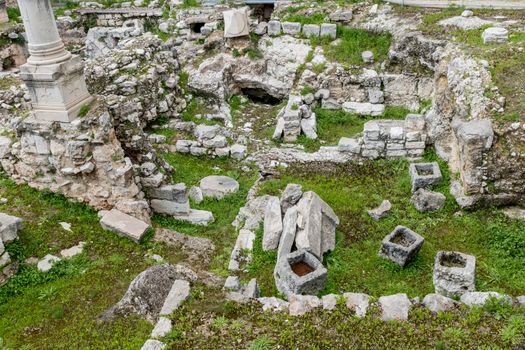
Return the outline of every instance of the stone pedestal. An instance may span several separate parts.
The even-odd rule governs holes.
[[[80,57],[72,55],[64,49],[64,45],[59,36],[50,2],[50,0],[18,0],[19,6],[28,38],[28,47],[30,56],[26,64],[21,67],[21,77],[28,87],[31,97],[35,118],[40,120],[69,122],[76,118],[81,107],[91,102],[92,98],[87,90],[86,84],[83,75],[83,69]]]
[[[0,23],[7,23],[9,20],[6,7],[7,7],[6,0],[0,0]]]

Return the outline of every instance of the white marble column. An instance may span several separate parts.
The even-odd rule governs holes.
[[[9,20],[6,7],[7,7],[6,0],[0,0],[0,23],[7,23]]]
[[[33,110],[36,119],[42,120],[68,122],[76,118],[81,107],[85,104],[89,103],[92,99],[88,92],[83,74],[83,69],[80,57],[73,55],[66,50],[58,32],[50,0],[18,0],[20,10],[27,36],[30,56],[26,64],[21,67],[21,76],[28,88],[31,95]]]

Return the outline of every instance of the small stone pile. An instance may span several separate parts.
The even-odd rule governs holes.
[[[230,156],[235,159],[244,159],[246,155],[247,147],[244,145],[239,144],[229,145],[228,138],[231,134],[230,131],[217,125],[207,125],[201,124],[197,125],[190,123],[181,122],[177,124],[180,127],[184,127],[185,131],[193,132],[193,134],[198,140],[189,140],[181,139],[176,141],[176,148],[177,152],[185,154],[190,154],[195,156],[199,156],[209,154],[221,157],[226,157]]]
[[[5,245],[14,241],[18,238],[18,233],[22,227],[22,221],[20,218],[2,213],[0,213],[0,286],[4,284],[18,269],[18,264],[11,261],[11,258],[5,247]]]
[[[340,152],[346,152],[368,159],[374,159],[385,158],[389,159],[410,158],[418,158],[422,156],[425,150],[427,135],[425,129],[425,120],[422,115],[412,114],[408,114],[405,120],[373,120],[365,123],[364,128],[363,137],[359,138],[342,138],[339,142],[338,148]]]
[[[276,140],[283,138],[287,142],[295,142],[301,133],[305,134],[308,139],[317,139],[317,131],[316,115],[312,111],[310,106],[313,102],[313,98],[308,100],[304,97],[290,95],[287,105],[280,111],[277,117],[277,125],[272,138]]]

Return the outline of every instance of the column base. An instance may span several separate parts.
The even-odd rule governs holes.
[[[34,115],[36,120],[69,122],[77,118],[81,107],[86,104],[90,103],[92,99],[87,89],[83,74],[83,67],[79,56],[73,56],[68,60],[60,63],[45,65],[35,65],[28,63],[21,67],[21,76],[28,88],[31,98]]]

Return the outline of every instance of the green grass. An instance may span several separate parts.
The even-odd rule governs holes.
[[[132,279],[149,265],[143,257],[148,248],[173,262],[177,261],[173,252],[150,242],[140,245],[105,231],[100,227],[96,212],[88,207],[68,200],[59,195],[39,192],[26,186],[19,186],[8,180],[0,179],[0,195],[8,200],[8,204],[0,205],[0,211],[24,218],[24,227],[19,236],[19,241],[6,246],[13,258],[21,262],[30,257],[41,258],[48,253],[58,255],[61,249],[68,248],[82,241],[87,242],[83,254],[73,259],[61,262],[48,273],[41,273],[32,266],[21,264],[20,271],[0,288],[0,333],[6,347],[16,349],[75,349],[81,348],[100,349],[104,348],[121,349],[139,348],[153,327],[149,323],[134,317],[107,323],[97,323],[97,317],[122,297]],[[73,232],[66,232],[58,225],[62,220],[71,223]]]
[[[433,292],[432,275],[435,255],[438,250],[456,250],[477,256],[477,290],[494,290],[520,296],[525,293],[525,223],[508,219],[495,210],[487,209],[454,215],[459,209],[448,190],[450,176],[445,163],[440,162],[445,181],[434,189],[447,195],[446,207],[437,213],[418,213],[411,203],[410,180],[408,174],[408,161],[381,161],[333,166],[327,164],[311,165],[307,167],[293,166],[282,172],[279,178],[265,182],[262,186],[260,193],[277,195],[289,183],[300,183],[305,190],[315,191],[334,209],[341,221],[337,231],[337,243],[335,251],[325,256],[324,262],[328,269],[328,284],[323,293],[362,292],[375,296],[397,293],[406,293],[412,296],[421,296]],[[405,225],[423,236],[426,240],[421,251],[413,262],[404,269],[378,256],[381,240],[398,225]],[[257,264],[246,278],[257,277],[263,291],[269,295],[276,292],[271,275],[275,261],[270,254],[262,254],[257,239],[253,262]],[[390,200],[394,208],[388,217],[377,222],[369,217],[365,210],[377,207],[384,198]],[[429,155],[429,160],[436,157]]]
[[[360,29],[338,26],[337,33],[337,37],[342,41],[334,46],[330,44],[332,39],[324,38],[311,38],[312,45],[322,45],[324,49],[326,57],[334,61],[349,65],[362,65],[363,63],[361,55],[363,51],[373,51],[376,61],[381,62],[386,59],[391,42],[391,35],[385,33],[379,34]]]
[[[287,16],[283,19],[283,22],[297,22],[302,24],[300,25],[309,24],[320,24],[328,22],[324,19],[328,16],[324,13],[320,12],[317,12],[310,15],[291,14]]]
[[[171,316],[175,326],[168,348],[173,350],[184,349],[319,349],[459,349],[481,348],[486,349],[520,348],[524,334],[523,319],[525,315],[525,309],[512,309],[498,305],[470,310],[464,307],[457,311],[433,315],[427,310],[421,307],[411,309],[408,322],[383,322],[378,318],[379,312],[378,307],[370,307],[367,317],[361,319],[353,317],[353,313],[343,305],[338,305],[334,311],[329,312],[319,309],[300,317],[290,316],[286,313],[262,312],[261,306],[255,303],[243,305],[218,300],[219,289],[202,287],[179,309]],[[222,327],[216,327],[215,319],[220,319]]]

